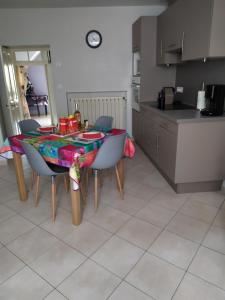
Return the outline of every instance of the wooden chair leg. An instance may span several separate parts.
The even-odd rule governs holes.
[[[98,207],[98,200],[99,194],[98,196],[99,188],[99,181],[98,174],[98,170],[94,170],[94,174],[95,188],[94,195],[95,193],[94,198],[95,196],[94,201],[94,205],[96,211]]]
[[[121,181],[120,178],[118,168],[119,167],[115,166],[116,174],[117,182],[120,194],[122,199],[124,199],[124,194]]]
[[[35,198],[35,207],[37,207],[39,203],[39,193],[40,179],[40,175],[36,174],[37,175],[36,178],[36,183]]]
[[[56,185],[55,178],[53,175],[52,178],[51,189],[52,205],[52,221],[55,222],[56,214]]]
[[[69,178],[69,177],[66,173],[64,176],[64,184],[65,190],[68,194],[69,190],[69,183],[70,185]]]

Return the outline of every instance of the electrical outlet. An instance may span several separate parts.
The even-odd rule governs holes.
[[[184,92],[184,88],[182,87],[176,87],[176,92],[179,93],[183,93]]]

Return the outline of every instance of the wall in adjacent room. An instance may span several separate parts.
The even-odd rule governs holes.
[[[32,9],[4,9],[0,10],[0,45],[16,46],[21,45],[50,45],[52,58],[52,67],[53,75],[54,93],[58,115],[62,115],[66,113],[66,92],[113,91],[128,91],[128,130],[131,131],[131,95],[132,49],[131,43],[132,39],[132,24],[139,16],[146,15],[158,15],[167,7],[164,5],[157,6],[129,7],[95,7]],[[97,49],[92,49],[87,46],[85,42],[86,33],[93,28],[100,31],[103,38],[103,42],[101,47]]]
[[[177,66],[176,79],[176,86],[180,86],[184,87],[184,94],[177,94],[175,99],[192,105],[196,106],[197,100],[197,96],[198,90],[202,89],[202,83],[205,82],[205,84],[225,84],[225,60],[214,60],[210,61],[206,61],[205,63],[202,61],[198,61],[188,62]]]
[[[30,80],[33,85],[35,94],[38,95],[48,95],[47,79],[46,78],[45,67],[41,65],[39,66],[29,66],[27,71]]]

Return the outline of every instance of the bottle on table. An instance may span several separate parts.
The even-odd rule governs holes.
[[[78,127],[80,130],[81,124],[81,114],[78,107],[78,103],[75,104],[75,109],[74,116],[77,121]]]

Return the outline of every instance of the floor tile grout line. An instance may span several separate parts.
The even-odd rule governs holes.
[[[196,220],[204,223],[212,225],[210,224],[212,224],[212,220],[211,222],[206,222],[205,220],[192,216],[188,215],[188,214],[181,211],[180,210],[180,214],[185,215],[183,216],[189,217]],[[217,212],[221,210],[220,209],[215,207],[217,210]],[[203,206],[205,206],[204,203]],[[214,221],[214,216],[213,219]],[[217,213],[216,214],[217,216]]]
[[[157,300],[157,299],[149,295],[145,292],[136,287],[132,284],[128,282],[124,279],[122,279],[120,283],[112,292],[105,300],[110,300],[110,298],[115,292],[119,287],[120,286],[124,283],[125,283],[131,286],[135,289],[141,293],[145,295],[150,299],[148,300]],[[127,300],[126,298],[125,300]]]
[[[105,270],[110,271],[108,269]],[[111,273],[115,275],[117,274]],[[70,244],[69,246],[71,247]],[[42,229],[43,229],[43,228],[42,227]],[[58,237],[57,236],[57,238],[58,238]],[[64,242],[64,241],[63,240],[63,242]],[[101,246],[100,245],[100,247],[101,247]],[[72,248],[73,248],[73,247],[72,246]],[[83,254],[83,253],[82,252],[82,254]],[[96,262],[95,261],[95,263],[96,263]],[[75,272],[75,271],[74,270],[74,272]]]
[[[12,253],[10,254],[12,254],[18,258],[16,259],[18,259],[24,263],[24,264],[23,268],[19,269],[21,270],[15,273],[11,276],[9,277],[11,278],[18,273],[27,267],[28,268],[37,275],[43,280],[48,283],[51,287],[56,288],[53,285],[44,278],[41,275],[31,268],[31,266],[25,262],[15,254],[9,249],[7,248],[8,251]],[[9,281],[9,278],[5,281],[4,281],[5,283],[8,279]],[[0,284],[1,286],[2,284],[2,283]]]
[[[195,274],[188,271],[185,273],[188,274],[199,279],[204,282],[221,290],[221,291],[225,292],[225,288],[221,288],[221,287],[209,281],[208,281],[205,279]]]
[[[41,299],[43,300],[47,300],[45,299],[49,296],[55,291],[63,296],[66,300],[71,300],[63,294],[55,288],[55,289],[51,291],[45,296],[43,296],[45,297]]]
[[[163,231],[160,233],[160,234],[164,231],[162,230],[167,230],[165,228],[161,230]],[[116,232],[112,234],[112,236],[116,235]],[[97,224],[93,224],[96,226],[97,226]],[[209,229],[213,226],[211,225]],[[51,234],[53,233],[49,232],[47,232]],[[72,249],[74,247],[72,247],[69,245]],[[35,224],[35,226],[39,226],[37,225]],[[107,230],[105,228],[102,229]],[[57,237],[56,235],[57,239],[60,239]],[[65,243],[64,239],[63,242]],[[173,219],[169,220],[171,221]],[[156,225],[154,224],[153,224],[154,226]],[[149,249],[151,247],[150,245]],[[136,216],[131,216],[134,217]],[[128,242],[130,243],[129,240]],[[202,277],[201,279],[203,280]],[[42,227],[41,229],[43,229]],[[221,205],[222,205],[222,204],[221,203]],[[30,220],[29,219],[29,221],[30,221]],[[128,223],[128,220],[127,221]],[[167,225],[168,225],[168,224],[167,223]],[[123,225],[122,224],[122,226],[123,226]],[[132,244],[132,243],[131,242],[131,244]],[[3,246],[4,248],[4,245]],[[101,249],[101,246],[100,247]],[[213,251],[214,251],[214,250],[213,249]],[[82,254],[83,254],[83,253],[82,252]],[[95,261],[95,263],[96,263],[96,262]],[[122,279],[122,281],[123,281],[123,280]],[[135,288],[136,288],[136,287],[135,286]],[[169,222],[169,223],[170,223],[170,222]]]
[[[147,296],[150,297],[150,300],[159,300],[155,298],[155,297],[148,294],[144,291],[137,287],[133,284],[127,281],[125,277],[124,280],[121,282],[124,282],[136,289]]]
[[[166,263],[167,263],[181,270],[182,271],[186,271],[188,267],[186,268],[179,266],[174,263],[171,262],[164,258],[159,256],[160,255],[154,254],[156,253],[149,252],[150,248],[147,252],[149,254],[165,262]],[[195,252],[196,254],[197,250],[197,248]],[[189,264],[188,265],[189,267]]]
[[[121,280],[113,289],[109,294],[104,300],[106,300],[110,298],[113,294],[119,287],[122,283],[124,281]]]
[[[0,242],[5,246],[6,246],[12,242],[13,242],[17,239],[25,234],[30,232],[30,231],[36,227],[38,226],[36,225],[35,225],[32,223],[31,224],[35,226],[33,227],[25,232],[24,232],[20,234],[15,238],[14,238],[11,240],[5,243],[1,241]]]
[[[1,286],[11,278],[18,273],[23,270],[26,266],[26,264],[18,257],[6,247],[4,246],[0,249],[5,248],[7,249],[5,250],[7,250],[21,262],[23,263],[23,266],[16,271],[14,271],[16,272],[12,274],[1,282],[0,285]]]
[[[199,253],[199,249],[202,247],[202,243],[210,230],[210,229],[216,218],[219,213],[220,209],[217,212],[217,213],[212,221],[210,227],[209,225],[208,229],[203,236],[203,238],[202,238],[200,243],[199,244],[198,248],[195,254],[192,258],[191,262],[190,262],[188,267],[185,272],[183,277],[176,289],[171,299],[172,300],[174,297],[179,287],[183,281],[185,276],[186,276],[187,273],[190,273],[189,270],[190,267],[197,255]],[[206,281],[203,279],[206,283],[208,281]]]
[[[155,239],[150,246],[146,251],[144,251],[143,255],[140,257],[136,263],[130,270],[124,278],[124,281],[132,271],[140,261],[147,252],[149,255],[148,251],[151,247],[158,237],[156,238]],[[164,231],[168,225],[172,220],[177,215],[180,210],[179,209],[175,214],[170,220],[167,225],[166,224],[163,228]],[[182,208],[186,201],[185,201],[181,207],[179,208],[181,209]],[[183,276],[181,280],[180,283],[183,279]]]
[[[141,260],[144,256],[144,255],[149,254],[148,251],[148,250],[158,238],[161,233],[156,237],[155,238],[152,242],[148,249],[144,250],[142,255],[141,255],[137,261],[132,267],[129,271],[123,278],[123,280],[130,284],[128,280],[127,282],[126,279],[136,266]],[[151,295],[147,295],[151,297],[153,296]],[[165,229],[163,228],[161,232]]]

